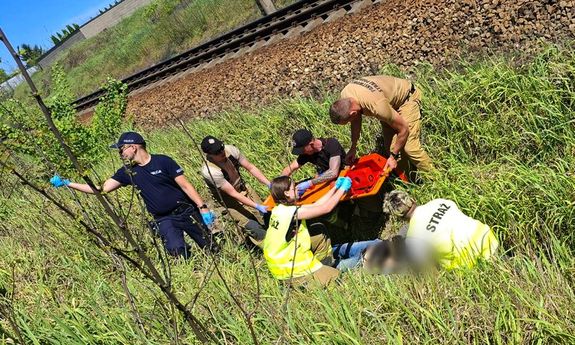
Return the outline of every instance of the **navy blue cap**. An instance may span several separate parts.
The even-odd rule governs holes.
[[[144,139],[139,133],[133,132],[125,132],[123,133],[122,133],[117,143],[111,145],[110,148],[118,149],[124,145],[137,144],[145,144],[145,140]]]

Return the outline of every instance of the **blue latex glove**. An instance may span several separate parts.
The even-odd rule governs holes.
[[[203,221],[208,227],[213,225],[215,220],[215,215],[212,211],[208,211],[208,212],[201,213],[201,214]]]
[[[345,177],[338,177],[336,180],[335,184],[335,188],[338,189],[340,188],[342,184],[345,179]]]
[[[266,206],[258,204],[257,203],[255,207],[260,213],[265,214],[268,212],[268,211]]]
[[[305,192],[308,189],[313,185],[310,179],[301,183],[296,186],[296,189],[298,197],[301,197]]]
[[[352,180],[348,177],[344,177],[341,183],[340,184],[339,189],[341,189],[345,192],[349,191],[351,188],[352,184]]]
[[[66,179],[62,179],[59,175],[55,174],[50,180],[50,182],[53,186],[59,188],[57,187],[67,186],[70,184],[70,180]]]

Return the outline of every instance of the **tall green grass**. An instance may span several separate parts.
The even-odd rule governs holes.
[[[418,276],[378,276],[358,271],[344,274],[339,284],[323,289],[294,290],[284,308],[285,288],[271,278],[262,259],[256,256],[255,262],[263,291],[258,301],[255,297],[256,280],[250,269],[250,253],[227,242],[220,263],[222,275],[248,311],[255,308],[254,323],[261,344],[413,344],[418,343],[571,344],[575,342],[574,282],[575,154],[575,53],[567,48],[551,47],[522,65],[498,56],[437,71],[425,66],[409,72],[424,95],[423,141],[439,170],[421,185],[402,186],[423,203],[435,197],[453,198],[466,213],[492,226],[506,249],[512,249],[507,258],[485,263],[470,271],[439,272]],[[14,305],[21,329],[29,342],[39,344],[194,343],[194,339],[177,314],[173,316],[152,287],[134,271],[128,269],[128,284],[146,328],[140,331],[132,316],[115,266],[89,244],[89,239],[52,207],[18,185],[17,192],[1,203],[0,258],[0,282],[11,290],[11,269],[15,270],[16,284]],[[298,127],[308,127],[318,136],[336,136],[349,147],[349,127],[331,125],[327,116],[330,94],[324,102],[300,99],[286,100],[251,114],[240,109],[218,115],[210,120],[192,120],[186,124],[196,142],[209,133],[235,145],[269,177],[276,176],[291,159],[288,137]],[[191,307],[194,313],[206,322],[223,344],[251,344],[250,332],[219,277],[211,275],[203,293]],[[204,196],[208,193],[198,173],[202,162],[190,138],[177,126],[146,133],[151,151],[169,154],[184,166],[190,179]],[[204,281],[210,260],[199,254],[189,262],[180,262],[173,266],[173,285],[187,301]],[[360,152],[366,153],[373,149],[380,126],[376,121],[367,120],[360,144]],[[94,170],[104,180],[120,163],[113,154]],[[125,207],[130,192],[121,190],[113,199]],[[80,201],[97,209],[94,199],[79,195]],[[70,196],[60,189],[51,192],[66,201]],[[248,177],[262,195],[267,191]],[[4,320],[0,320],[3,329],[11,330]],[[4,186],[11,186],[13,181],[7,177]],[[312,170],[297,172],[301,178]],[[389,227],[384,235],[397,230]]]

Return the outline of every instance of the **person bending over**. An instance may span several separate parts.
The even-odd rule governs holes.
[[[383,209],[386,213],[401,217],[409,222],[405,232],[394,240],[398,243],[392,247],[397,250],[389,250],[393,258],[405,257],[411,265],[422,267],[437,264],[441,267],[448,270],[474,267],[479,260],[489,260],[496,252],[499,245],[498,241],[490,227],[464,214],[453,201],[445,199],[435,199],[423,205],[418,206],[413,198],[404,192],[395,190],[391,192],[385,197]],[[387,270],[394,271],[393,266],[402,260],[390,260]]]
[[[383,154],[388,158],[385,168],[395,169],[398,165],[402,171],[409,172],[411,163],[422,171],[430,171],[434,169],[431,160],[420,143],[421,129],[421,92],[408,80],[382,75],[378,76],[367,76],[350,82],[341,92],[340,99],[333,103],[330,108],[330,118],[333,123],[343,125],[351,122],[351,147],[346,157],[348,163],[354,159],[356,154],[357,143],[361,133],[363,115],[377,118],[380,122],[382,127],[383,147]]]

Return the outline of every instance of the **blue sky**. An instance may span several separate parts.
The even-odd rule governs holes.
[[[0,26],[14,47],[25,43],[33,45],[38,44],[47,50],[53,45],[50,38],[51,35],[61,30],[68,24],[76,23],[80,25],[98,14],[99,10],[114,2],[114,0],[53,0],[49,1],[29,0],[0,0]],[[8,71],[15,69],[16,65],[4,45],[0,43],[0,56],[1,62],[0,67]]]

